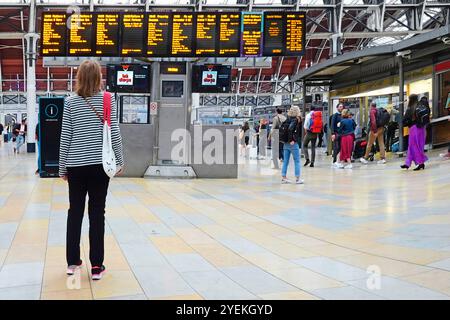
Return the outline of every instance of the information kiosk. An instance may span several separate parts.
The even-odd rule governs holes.
[[[39,99],[39,153],[40,157],[39,166],[39,171],[40,177],[59,177],[59,154],[60,140],[59,138],[61,134],[64,99],[63,97],[43,97]]]

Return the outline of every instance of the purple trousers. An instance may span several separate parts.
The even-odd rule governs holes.
[[[415,125],[410,128],[409,133],[409,138],[407,156],[405,163],[409,167],[413,161],[417,165],[425,163],[428,159],[424,152],[424,148],[426,136],[426,131],[425,127],[419,128]]]

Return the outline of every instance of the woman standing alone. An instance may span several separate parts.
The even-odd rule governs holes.
[[[426,127],[417,125],[419,124],[417,117],[417,113],[416,110],[419,103],[423,103],[425,107],[429,108],[428,104],[428,100],[422,98],[420,102],[418,100],[418,96],[415,94],[410,94],[408,101],[408,106],[404,116],[403,123],[409,127],[408,149],[405,164],[400,167],[403,169],[409,169],[413,161],[417,166],[414,171],[425,169],[425,163],[428,159],[424,152],[424,148],[426,136]]]
[[[60,148],[59,174],[62,179],[68,182],[70,207],[68,211],[66,244],[67,274],[72,275],[82,264],[80,257],[80,239],[86,196],[89,195],[88,209],[89,219],[89,236],[90,250],[89,257],[92,268],[92,280],[100,280],[105,270],[103,263],[104,257],[104,223],[105,205],[109,182],[109,178],[104,171],[102,163],[103,117],[103,111],[104,99],[111,102],[111,139],[117,165],[122,168],[116,173],[121,174],[124,163],[120,131],[117,118],[117,110],[114,98],[108,93],[101,91],[101,68],[98,62],[94,60],[85,60],[78,69],[76,93],[66,99],[63,114]]]

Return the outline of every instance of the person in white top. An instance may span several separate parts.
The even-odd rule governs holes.
[[[303,141],[303,151],[306,161],[304,165],[305,166],[310,165],[310,167],[314,167],[315,157],[315,149],[318,136],[318,133],[313,133],[311,130],[311,118],[314,112],[315,108],[316,107],[312,106],[310,108],[310,112],[306,115],[303,127],[304,129],[305,135]],[[311,162],[310,159],[308,150],[308,146],[311,141]]]

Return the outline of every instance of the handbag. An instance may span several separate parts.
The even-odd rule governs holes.
[[[102,162],[103,168],[106,174],[109,178],[113,178],[116,175],[117,171],[116,159],[114,151],[112,147],[111,130],[111,94],[108,92],[104,92],[103,97],[103,120],[99,114],[91,104],[88,100],[85,99],[88,104],[91,108],[97,115],[103,124],[103,129],[102,152]]]

